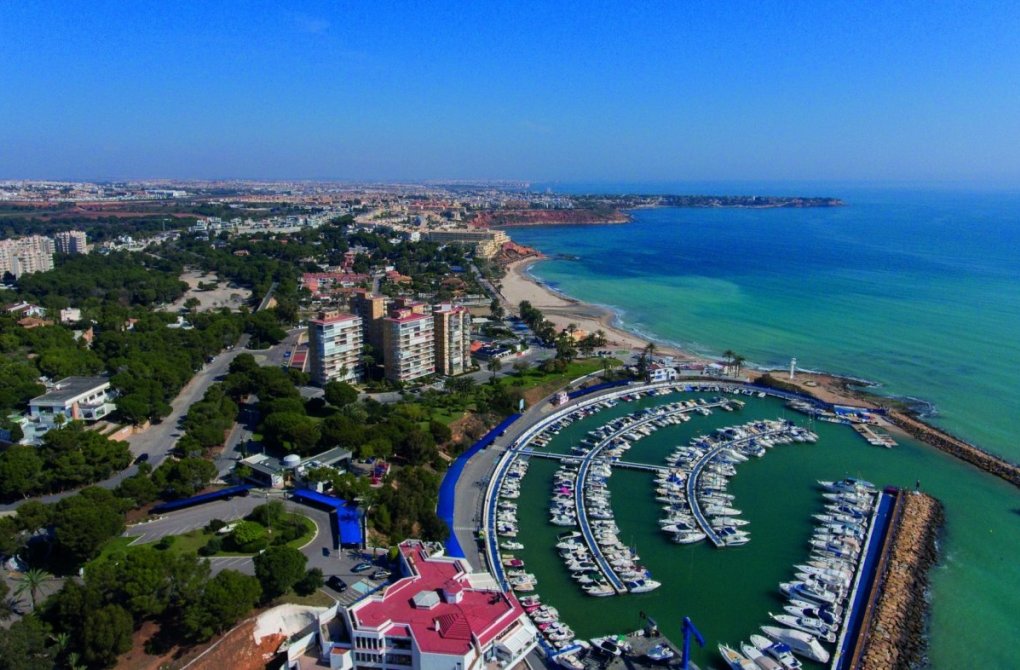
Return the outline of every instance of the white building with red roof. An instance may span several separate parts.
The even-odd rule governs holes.
[[[537,645],[537,631],[512,593],[504,593],[488,574],[473,573],[465,560],[443,556],[439,547],[408,539],[399,546],[404,577],[383,590],[351,606],[344,611],[351,642],[351,654],[344,654],[353,668],[432,670],[479,670],[483,668],[509,668],[521,661]]]

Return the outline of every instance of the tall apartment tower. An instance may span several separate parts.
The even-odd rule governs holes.
[[[55,243],[56,251],[62,254],[83,254],[87,253],[87,239],[85,231],[70,230],[56,233],[53,237]]]
[[[320,313],[318,318],[309,322],[309,360],[311,374],[314,382],[321,386],[332,380],[351,382],[361,378],[361,354],[363,342],[362,318],[352,314],[334,311]]]
[[[433,313],[435,333],[435,345],[436,373],[449,376],[461,374],[467,371],[470,366],[470,337],[471,317],[467,308],[446,303],[435,306]]]
[[[425,313],[425,305],[406,299],[398,299],[387,317],[383,319],[383,345],[385,377],[393,382],[406,382],[433,374],[435,369],[434,346],[434,321],[432,315]]]
[[[353,294],[351,302],[352,311],[362,319],[364,329],[365,341],[378,351],[382,353],[384,344],[383,339],[383,319],[387,316],[386,307],[387,298],[381,295],[370,293],[364,290],[360,290]]]

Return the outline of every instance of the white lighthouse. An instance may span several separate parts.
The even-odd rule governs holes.
[[[791,381],[794,380],[797,360],[794,356],[790,361],[789,374],[789,378]]]

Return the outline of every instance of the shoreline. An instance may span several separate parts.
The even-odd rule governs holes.
[[[783,379],[781,383],[823,402],[888,412],[881,423],[884,428],[901,436],[916,439],[934,449],[964,462],[1020,488],[1020,466],[1000,455],[989,452],[928,422],[900,400],[867,392],[861,385],[874,383],[852,377],[822,372],[809,372],[798,369],[794,381]],[[590,332],[600,329],[608,335],[606,348],[627,349],[631,354],[640,353],[649,343],[654,342],[657,353],[671,355],[683,361],[704,363],[713,362],[710,358],[685,350],[674,344],[662,342],[628,330],[620,324],[618,313],[609,307],[584,302],[561,293],[532,276],[528,271],[534,264],[548,257],[542,255],[512,262],[506,268],[506,274],[498,287],[500,296],[516,314],[520,301],[527,300],[560,330],[572,323],[581,329]],[[770,373],[767,369],[745,368],[745,381],[757,382]]]
[[[545,284],[531,275],[528,271],[534,264],[548,258],[544,255],[519,260],[508,264],[499,289],[500,295],[511,311],[517,312],[520,301],[527,300],[560,330],[572,324],[589,333],[602,329],[607,335],[607,344],[605,348],[624,349],[632,353],[640,353],[650,343],[654,343],[657,353],[671,355],[686,361],[708,361],[704,358],[684,350],[673,344],[650,338],[626,328],[621,324],[619,314],[610,307],[584,302],[568,296]]]

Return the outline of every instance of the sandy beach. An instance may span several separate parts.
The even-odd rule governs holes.
[[[500,293],[510,308],[515,311],[520,302],[526,300],[539,310],[560,330],[572,324],[589,334],[601,330],[606,333],[609,349],[639,352],[649,344],[648,340],[614,325],[615,316],[610,309],[565,297],[537,281],[526,272],[539,259],[529,258],[510,264],[500,286]],[[698,358],[687,352],[656,342],[656,351],[661,354],[669,354],[691,360]]]
[[[573,323],[580,329],[590,333],[601,329],[607,334],[608,348],[639,352],[647,346],[649,340],[613,324],[616,316],[610,309],[564,296],[536,280],[528,273],[528,269],[543,258],[528,258],[509,264],[499,290],[509,309],[515,311],[521,301],[527,300],[538,309],[560,330]],[[776,375],[802,392],[826,402],[874,408],[876,398],[857,393],[847,393],[847,380],[836,375],[798,370],[795,380],[789,380],[781,370]],[[671,355],[684,360],[706,362],[711,360],[672,346],[656,342],[656,353]],[[744,368],[741,377],[749,381],[756,381],[765,371],[748,366]],[[899,432],[898,428],[890,424],[887,428]]]

